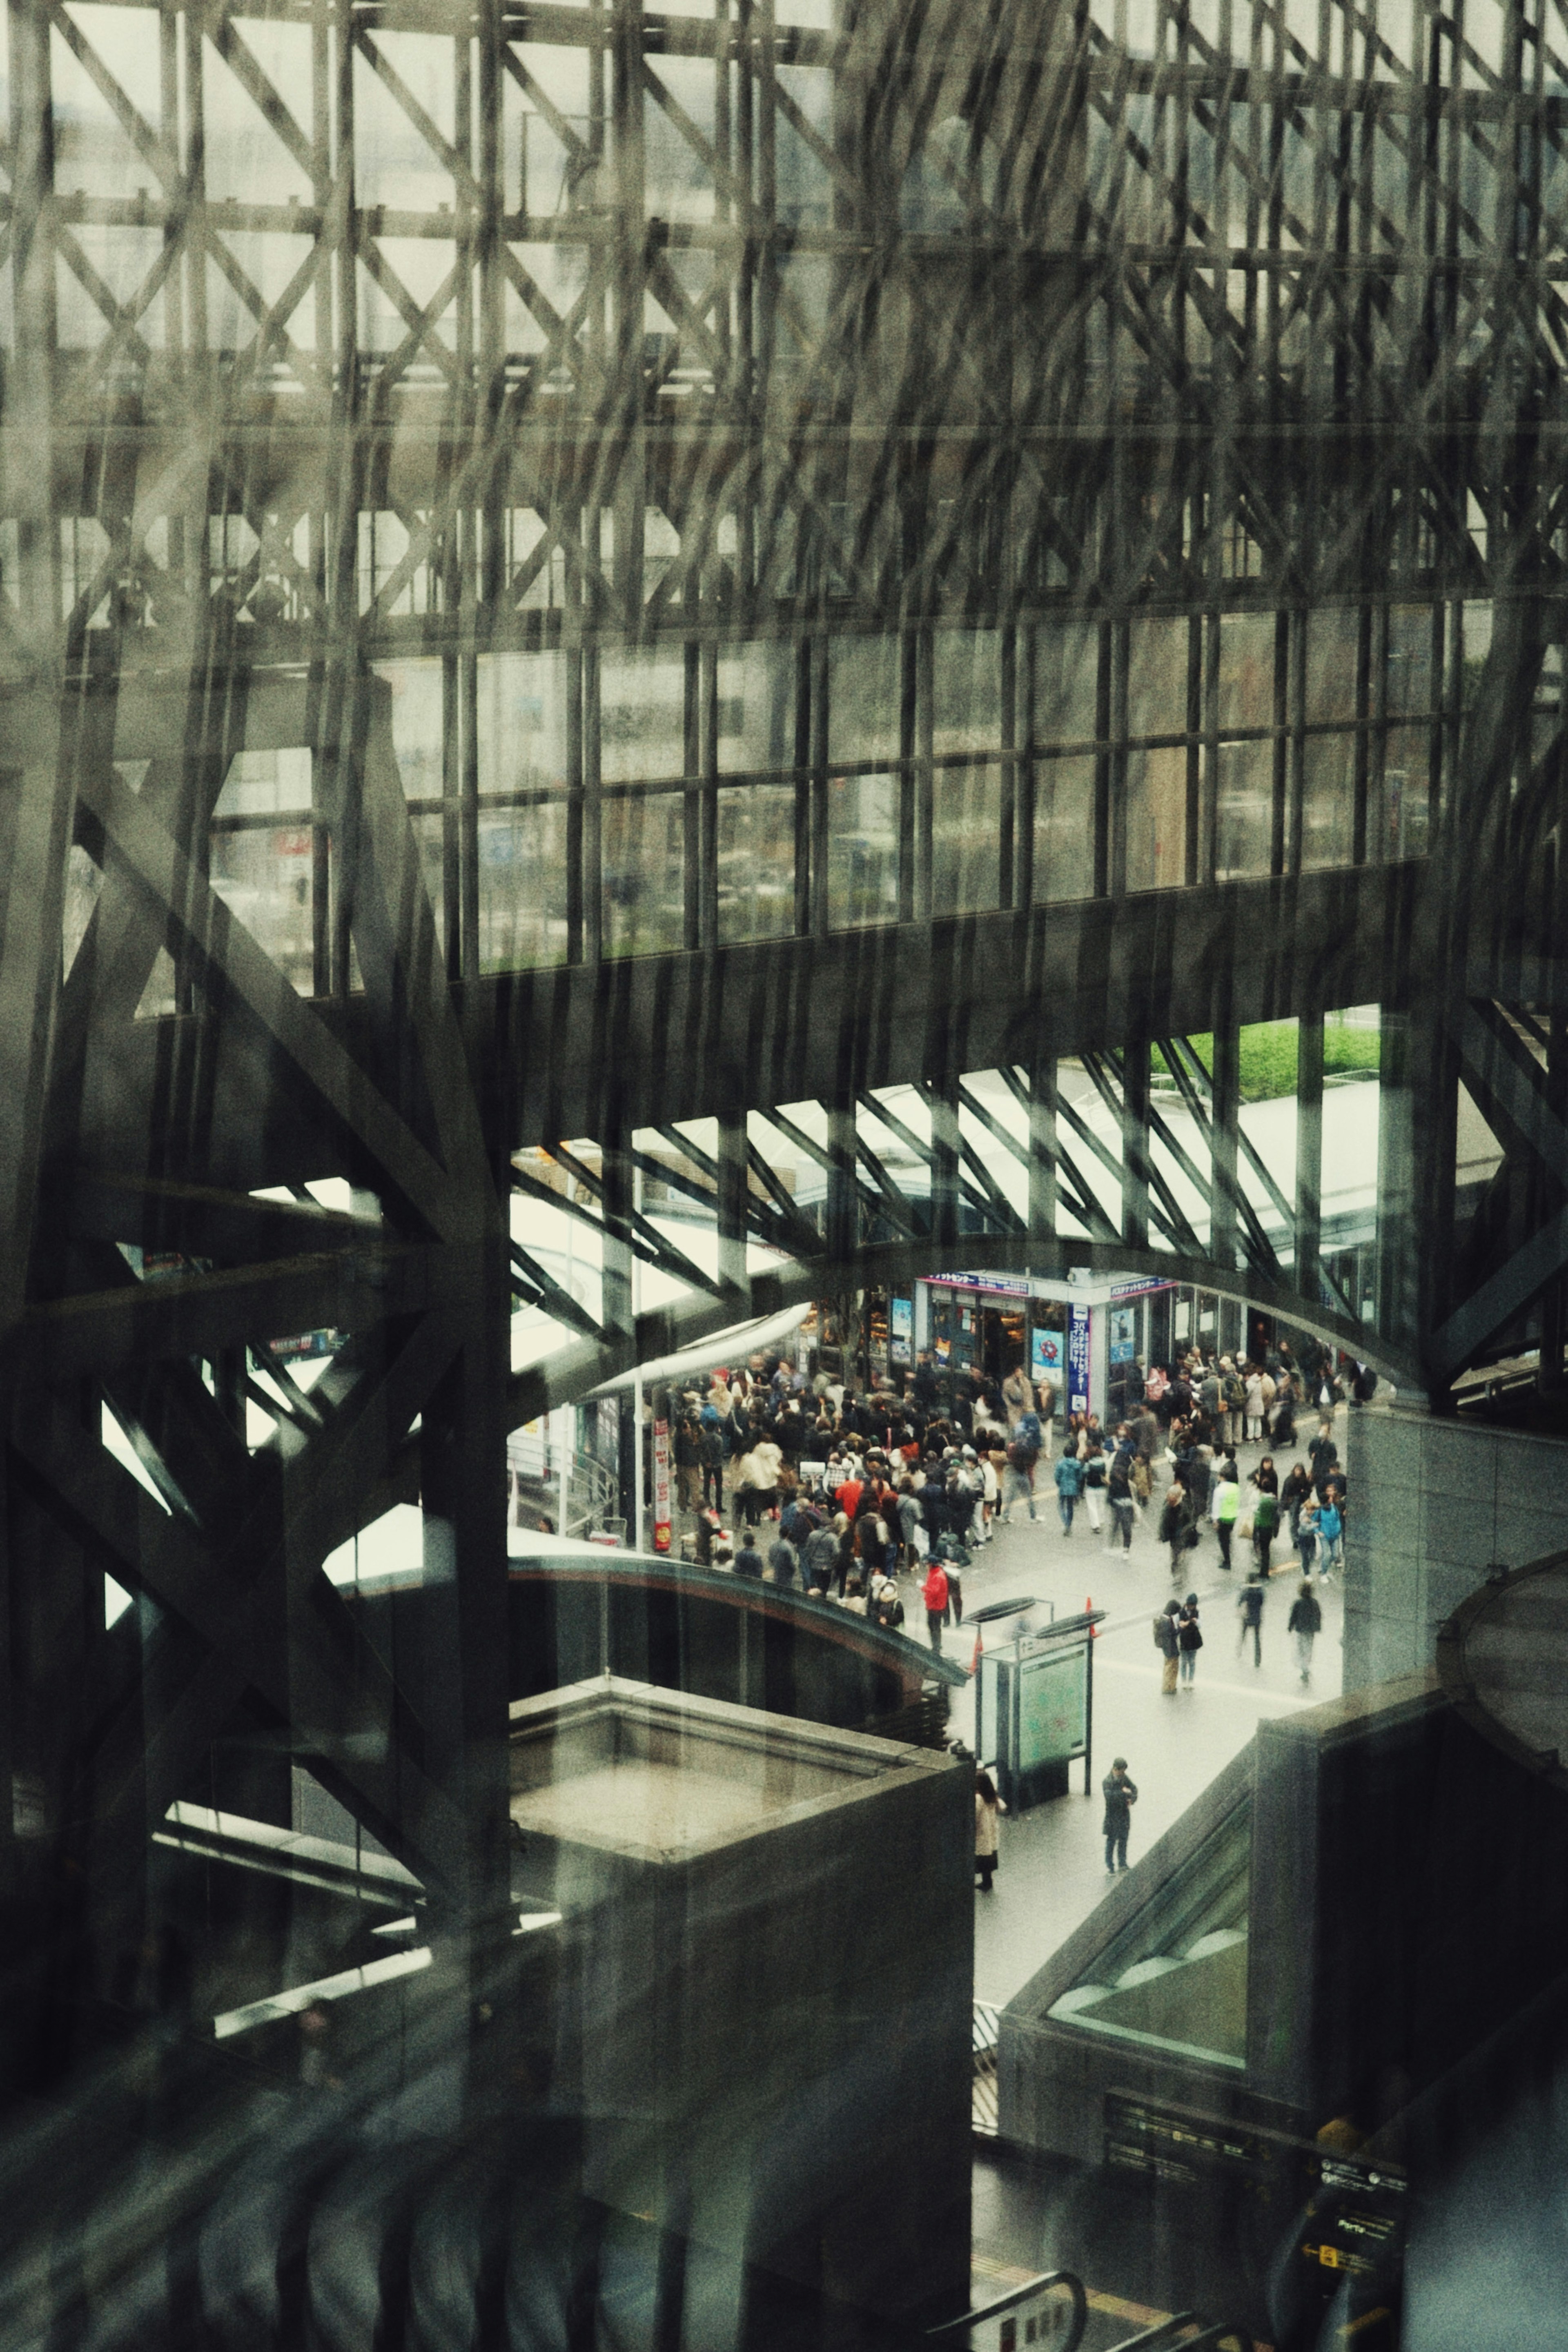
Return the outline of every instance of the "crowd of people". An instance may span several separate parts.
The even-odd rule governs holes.
[[[1342,1390],[1327,1350],[1304,1363],[1282,1342],[1254,1360],[1194,1348],[1171,1364],[1130,1367],[1122,1418],[1109,1432],[1092,1412],[1068,1415],[1057,1443],[1057,1393],[1016,1365],[999,1381],[978,1371],[945,1379],[924,1354],[898,1387],[888,1376],[860,1386],[805,1374],[779,1357],[712,1375],[707,1391],[683,1397],[674,1424],[674,1455],[680,1505],[692,1520],[690,1549],[700,1563],[805,1591],[895,1629],[906,1623],[899,1575],[916,1576],[931,1645],[963,1617],[963,1573],[973,1550],[1022,1512],[1033,1520],[1053,1493],[1062,1538],[1072,1538],[1083,1517],[1112,1552],[1127,1553],[1141,1517],[1169,1550],[1173,1580],[1187,1581],[1204,1529],[1211,1528],[1223,1570],[1249,1557],[1254,1580],[1268,1577],[1283,1541],[1298,1552],[1304,1580],[1325,1580],[1342,1564],[1347,1488],[1331,1419]],[[1171,1689],[1190,1684],[1198,1633],[1195,1597],[1172,1602]],[[1244,1476],[1237,1450],[1249,1441],[1272,1446]],[[1238,1600],[1245,1641],[1250,1602]],[[726,1499],[739,1538],[726,1535]],[[1299,1425],[1311,1419],[1314,1433],[1303,1444]]]

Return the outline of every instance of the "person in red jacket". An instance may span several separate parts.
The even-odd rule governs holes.
[[[923,1598],[930,1642],[933,1651],[940,1654],[942,1647],[942,1633],[949,1601],[949,1586],[945,1569],[939,1560],[932,1559],[923,1584]]]

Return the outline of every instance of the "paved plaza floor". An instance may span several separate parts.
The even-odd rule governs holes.
[[[1167,1548],[1157,1542],[1158,1504],[1136,1522],[1131,1552],[1109,1551],[1079,1504],[1072,1536],[1063,1536],[1053,1495],[1037,1504],[1038,1517],[1003,1528],[963,1577],[965,1610],[1023,1594],[1054,1604],[1058,1619],[1091,1604],[1109,1612],[1095,1646],[1092,1788],[1086,1799],[1081,1764],[1071,1768],[1071,1793],[1002,1822],[1000,1864],[991,1895],[976,1894],[975,1998],[999,2007],[1012,1998],[1098,1903],[1106,1891],[1100,1785],[1115,1755],[1124,1755],[1139,1793],[1129,1849],[1130,1861],[1145,1852],[1249,1740],[1259,1720],[1335,1696],[1342,1690],[1342,1599],[1339,1578],[1316,1587],[1324,1610],[1309,1689],[1301,1687],[1286,1629],[1290,1603],[1300,1584],[1294,1554],[1281,1538],[1264,1610],[1261,1668],[1237,1654],[1237,1593],[1251,1548],[1237,1544],[1235,1570],[1221,1570],[1216,1539],[1206,1521],[1188,1574],[1173,1583]],[[1199,1593],[1205,1640],[1193,1688],[1164,1696],[1151,1622],[1166,1599],[1194,1590]],[[973,1743],[974,1685],[954,1694],[953,1733]],[[963,1627],[945,1635],[949,1654],[969,1662],[973,1633]],[[1244,1478],[1264,1449],[1246,1446],[1237,1455]],[[993,1643],[1005,1639],[1005,1624],[986,1629]],[[1344,1456],[1343,1409],[1335,1432]],[[910,1626],[924,1623],[918,1606],[910,1608]],[[1283,1471],[1297,1456],[1276,1458]]]

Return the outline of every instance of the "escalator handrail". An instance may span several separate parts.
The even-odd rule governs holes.
[[[1197,2314],[1189,2311],[1176,2313],[1133,2336],[1121,2340],[1112,2348],[1112,2352],[1135,2352],[1135,2347],[1152,2347],[1160,2345],[1183,2328],[1198,2325]],[[1188,2352],[1188,2346],[1183,2345],[1180,2352]]]
[[[1068,2288],[1073,2309],[1073,2330],[1058,2352],[1076,2352],[1089,2321],[1087,2294],[1080,2279],[1069,2271],[1062,2269],[1038,2274],[989,2302],[926,2331],[920,2339],[923,2346],[942,2347],[961,2340],[969,2329],[995,2318],[1052,2287],[1062,2284]]]

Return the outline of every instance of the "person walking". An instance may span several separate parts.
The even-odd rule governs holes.
[[[1123,1450],[1116,1454],[1108,1469],[1106,1492],[1111,1516],[1110,1533],[1107,1549],[1114,1551],[1118,1533],[1124,1554],[1130,1551],[1135,1507],[1131,1479],[1133,1457]]]
[[[1092,1532],[1099,1534],[1102,1526],[1108,1477],[1107,1460],[1102,1438],[1097,1433],[1092,1434],[1082,1458],[1083,1481],[1082,1496],[1089,1517]]]
[[[1343,1568],[1342,1517],[1335,1492],[1331,1488],[1318,1507],[1318,1526],[1321,1541],[1320,1557],[1320,1575],[1325,1581],[1334,1569]]]
[[[1001,1395],[1006,1412],[1009,1434],[1013,1433],[1025,1413],[1037,1412],[1036,1392],[1021,1361],[1013,1365],[1002,1385]]]
[[[1248,1631],[1252,1637],[1255,1668],[1261,1668],[1260,1631],[1266,1591],[1261,1577],[1257,1570],[1249,1572],[1246,1585],[1238,1594],[1237,1604],[1239,1622],[1237,1646],[1237,1657],[1244,1654]]]
[[[1192,1503],[1187,1488],[1178,1478],[1168,1490],[1159,1527],[1159,1540],[1169,1547],[1173,1579],[1182,1576],[1185,1566],[1185,1553],[1197,1539]]]
[[[1218,1542],[1221,1569],[1227,1571],[1233,1567],[1231,1545],[1239,1509],[1240,1487],[1236,1463],[1228,1458],[1217,1465],[1211,1487],[1211,1511]]]
[[[1177,1621],[1177,1635],[1179,1654],[1179,1684],[1182,1688],[1192,1689],[1194,1682],[1196,1654],[1203,1645],[1198,1599],[1196,1592],[1189,1592],[1181,1609]]]
[[[1306,1578],[1292,1606],[1288,1622],[1288,1629],[1292,1638],[1300,1683],[1305,1686],[1310,1683],[1314,1640],[1322,1626],[1322,1612],[1310,1579]]]
[[[975,1867],[980,1891],[991,1892],[993,1875],[999,1864],[999,1814],[1006,1809],[989,1774],[983,1769],[976,1773],[974,1789],[975,1832]]]
[[[934,1653],[941,1655],[942,1648],[942,1630],[949,1604],[949,1580],[941,1559],[932,1558],[923,1583],[922,1591],[930,1643]]]
[[[1153,1640],[1163,1659],[1161,1685],[1162,1695],[1173,1695],[1177,1691],[1180,1648],[1178,1621],[1181,1604],[1173,1597],[1153,1621]]]
[[[1279,1497],[1266,1488],[1260,1488],[1256,1496],[1253,1516],[1253,1540],[1259,1575],[1267,1577],[1271,1571],[1272,1545],[1278,1526],[1279,1511]]]
[[[1321,1557],[1319,1507],[1310,1495],[1298,1512],[1295,1531],[1295,1543],[1300,1559],[1302,1578],[1310,1578]]]
[[[1075,1438],[1066,1448],[1055,1465],[1054,1476],[1058,1490],[1058,1507],[1064,1536],[1071,1537],[1076,1504],[1083,1487],[1084,1466],[1078,1456]]]
[[[1137,1801],[1138,1790],[1129,1777],[1126,1759],[1120,1757],[1113,1759],[1111,1771],[1101,1785],[1105,1806],[1102,1832],[1105,1841],[1107,1874],[1127,1870],[1127,1846],[1131,1822],[1131,1806]]]

